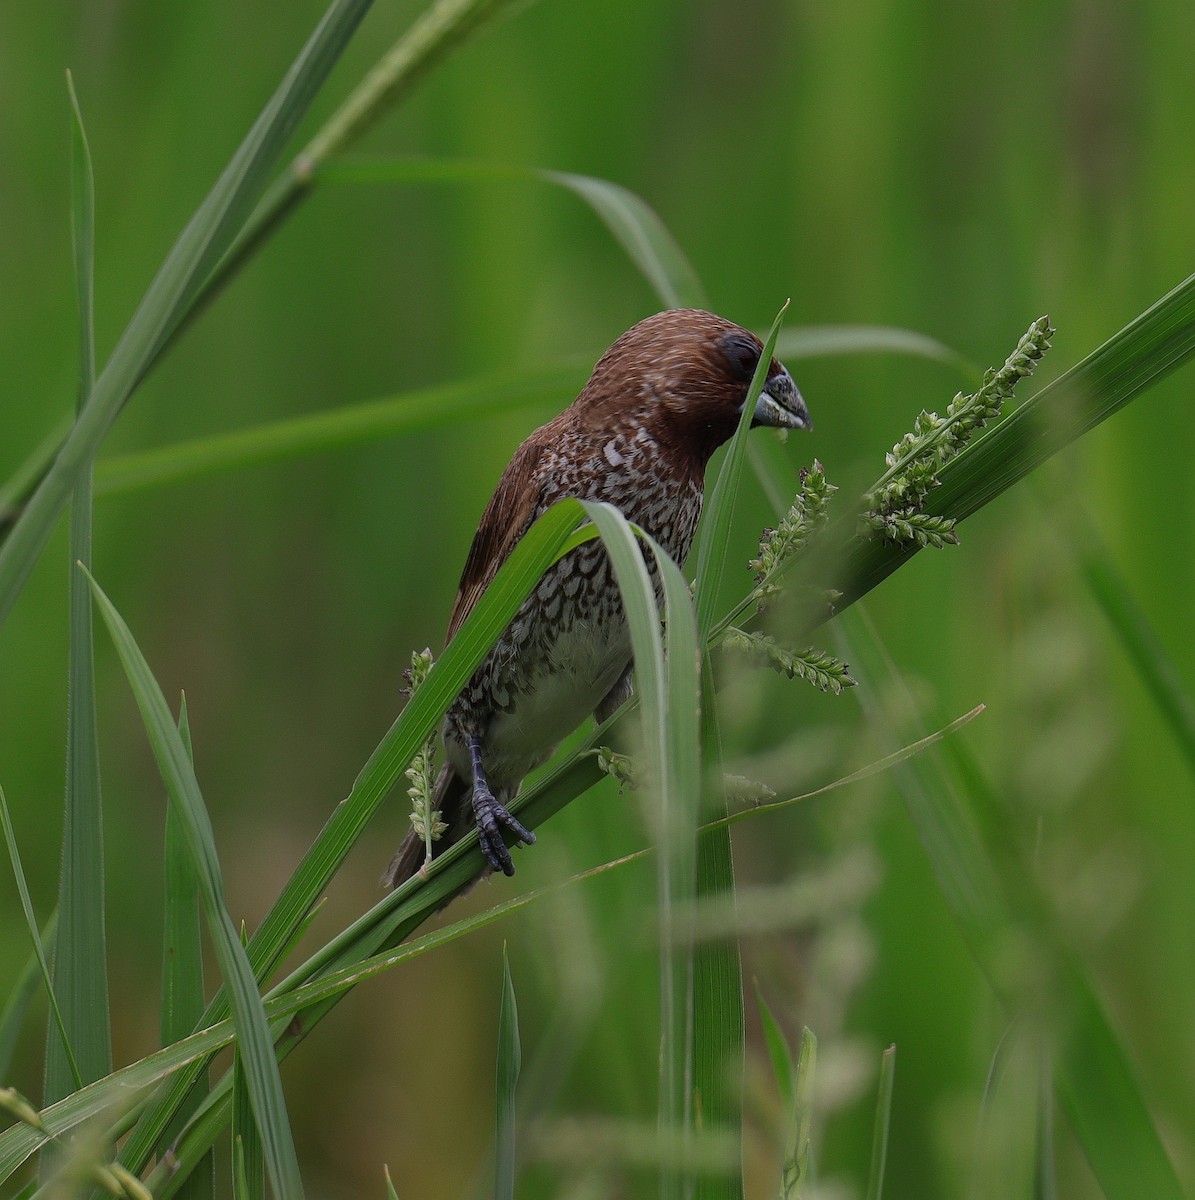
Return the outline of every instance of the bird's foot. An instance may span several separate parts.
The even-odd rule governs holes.
[[[514,875],[514,865],[501,831],[504,827],[527,845],[535,843],[535,835],[513,816],[496,798],[488,783],[482,761],[481,743],[478,737],[472,736],[467,739],[473,778],[472,805],[481,848],[491,867],[509,876]]]
[[[535,834],[529,830],[498,801],[486,785],[474,784],[472,805],[482,851],[491,867],[509,876],[514,874],[514,865],[501,831],[504,827],[529,846],[536,841]]]

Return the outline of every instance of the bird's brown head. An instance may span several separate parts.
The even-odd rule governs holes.
[[[695,309],[672,309],[646,318],[620,337],[602,357],[574,406],[579,419],[590,428],[616,428],[630,423],[642,425],[656,442],[702,470],[715,449],[734,435],[763,346],[756,335],[715,314]],[[753,414],[752,425],[809,430],[812,425],[804,402],[788,371],[774,358]]]

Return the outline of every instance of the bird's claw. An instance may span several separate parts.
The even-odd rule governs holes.
[[[536,841],[535,834],[529,830],[502,805],[489,790],[475,786],[473,796],[473,809],[481,848],[491,867],[511,877],[516,870],[501,831],[503,826],[528,846]]]

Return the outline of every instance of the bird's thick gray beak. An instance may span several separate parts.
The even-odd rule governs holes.
[[[760,394],[753,413],[752,425],[785,429],[812,429],[812,423],[805,402],[787,370],[782,370],[768,380]]]

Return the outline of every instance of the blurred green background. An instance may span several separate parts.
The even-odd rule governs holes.
[[[358,151],[545,167],[614,179],[648,200],[687,251],[719,313],[760,328],[790,295],[789,324],[890,324],[930,333],[981,365],[1000,363],[1033,317],[1048,311],[1059,331],[1043,379],[1074,363],[1193,270],[1194,7],[1185,1],[821,5],[770,0],[538,0],[467,47],[373,130]],[[1067,939],[1090,966],[1182,1179],[1195,1189],[1195,789],[1190,772],[1083,583],[1072,552],[1075,514],[1093,524],[1188,686],[1195,687],[1191,368],[1185,369],[963,527],[961,549],[921,555],[867,600],[868,613],[914,692],[927,730],[983,701],[988,711],[962,735],[1035,857]],[[412,648],[438,647],[479,512],[514,446],[570,396],[392,440],[97,502],[95,572],[135,632],[168,696],[188,694],[200,782],[214,818],[234,918],[257,922],[401,705],[400,677]],[[595,357],[617,334],[658,306],[648,286],[577,197],[540,183],[321,186],[141,388],[105,446],[109,455],[458,380]],[[655,888],[650,867],[631,867],[387,976],[352,995],[284,1069],[305,1178],[316,1196],[380,1195],[385,1161],[402,1196],[467,1196],[486,1172],[502,938],[509,940],[528,1064],[525,1195],[651,1195],[651,1175],[535,1160],[568,1144],[554,1121],[570,1116],[652,1119],[655,1097],[654,951],[642,930]],[[804,1022],[822,1038],[815,1146],[821,1197],[860,1195],[866,1177],[879,1050],[895,1041],[898,1057],[887,1195],[925,1197],[1029,1195],[1031,1073],[1017,1054],[984,1113],[984,1080],[1009,1025],[959,936],[892,781],[883,777],[739,827],[735,852],[744,889],[803,885],[744,937],[745,966],[794,1038]],[[74,402],[75,347],[70,248],[66,66],[74,72],[97,171],[97,349],[102,362],[164,254],[321,14],[321,4],[17,3],[0,7],[0,360],[4,367],[0,478],[5,478]],[[156,1047],[163,792],[123,677],[102,635],[98,641],[115,1054],[124,1063]],[[54,905],[60,838],[66,667],[66,530],[61,531],[0,636],[0,770],[40,915]],[[950,366],[888,356],[790,362],[817,425],[782,451],[795,466],[816,454],[845,492],[867,485],[921,407],[941,409],[966,381]],[[786,795],[827,781],[896,747],[898,734],[865,721],[856,702],[779,681],[737,681],[725,702],[728,751]],[[595,863],[643,841],[634,799],[609,786],[576,802],[519,861],[518,877],[478,888],[452,916]],[[407,821],[398,796],[339,878],[316,928],[330,934],[378,898],[377,879]],[[748,1195],[771,1194],[779,1106],[752,1019],[747,1099]],[[310,133],[421,9],[410,2],[376,5],[305,126]],[[0,881],[0,981],[11,979],[29,953],[14,886]],[[1057,1143],[1061,1195],[1100,1194],[1060,1116]],[[743,563],[772,512],[749,482],[737,514]],[[24,1040],[11,1084],[38,1096],[42,1033]]]

